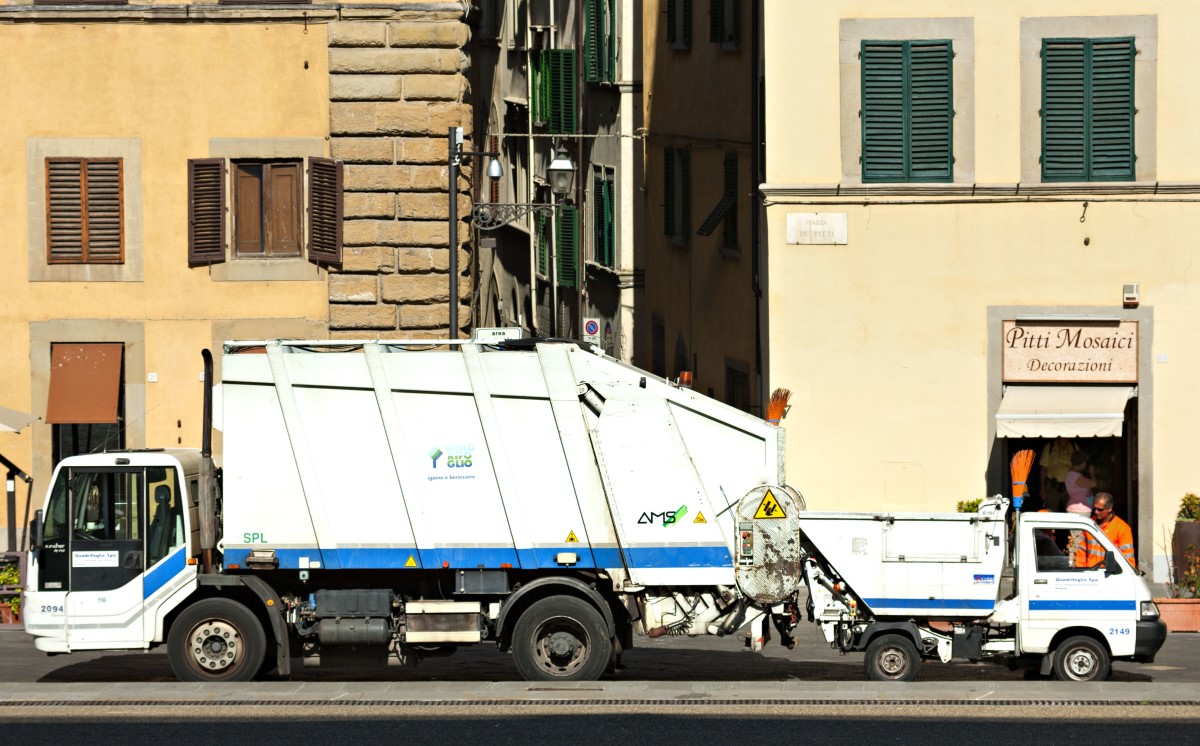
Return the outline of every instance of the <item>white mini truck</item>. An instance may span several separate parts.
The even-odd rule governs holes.
[[[867,672],[873,679],[911,680],[923,659],[1006,657],[1083,681],[1105,677],[1113,658],[1151,661],[1166,636],[1143,579],[1115,553],[1100,570],[1041,567],[1034,530],[1089,531],[1111,548],[1092,522],[1064,515],[1022,516],[1016,528],[1015,588],[1003,591],[1008,541],[1003,498],[987,501],[979,514],[840,514],[805,512],[802,497],[784,481],[784,429],[579,345],[554,339],[497,342],[230,342],[224,350],[221,385],[205,390],[204,448],[113,452],[64,459],[56,468],[44,507],[34,520],[23,617],[38,649],[51,653],[166,647],[174,673],[189,681],[248,681],[271,669],[286,677],[296,665],[418,659],[484,641],[511,652],[520,675],[529,680],[592,680],[613,669],[637,636],[740,635],[751,650],[760,650],[774,625],[786,645],[804,613],[842,650],[867,649]],[[210,455],[212,429],[223,432],[223,462],[218,469]],[[211,358],[205,351],[206,382],[212,382]]]

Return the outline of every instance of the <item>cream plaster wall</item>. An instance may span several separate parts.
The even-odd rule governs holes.
[[[258,331],[278,329],[276,336],[326,336],[329,296],[323,273],[312,267],[311,280],[284,282],[214,282],[207,268],[187,268],[187,158],[209,157],[213,140],[303,138],[328,154],[328,54],[323,26],[301,24],[107,24],[89,23],[0,25],[0,79],[4,80],[6,108],[0,124],[0,239],[6,261],[0,264],[0,330],[5,343],[0,354],[0,405],[45,415],[45,390],[34,381],[44,352],[31,338],[31,328],[81,330],[79,339],[56,341],[96,341],[113,329],[138,328],[142,337],[126,343],[142,347],[129,353],[145,365],[128,366],[126,384],[144,391],[144,419],[130,430],[129,446],[199,446],[200,350],[212,344],[215,327],[241,319],[259,320]],[[139,212],[142,247],[141,276],[130,282],[30,282],[27,153],[30,142],[68,142],[80,138],[138,142],[140,155],[140,196],[130,208]],[[35,502],[49,479],[49,426],[38,424],[20,435],[0,434],[0,452],[35,476]],[[145,381],[150,372],[158,373],[156,384]],[[25,509],[22,490],[17,513]]]
[[[1148,133],[1153,138],[1137,171],[1164,182],[1187,182],[1171,197],[1126,193],[1105,197],[1078,185],[1031,203],[1002,202],[963,195],[942,197],[959,204],[885,204],[919,201],[883,184],[867,198],[815,197],[806,187],[837,184],[842,178],[838,46],[842,19],[952,17],[974,19],[975,183],[1015,185],[1022,180],[1021,20],[1048,15],[1046,3],[1018,0],[1003,3],[963,0],[947,14],[944,2],[833,2],[818,4],[765,0],[768,184],[794,186],[768,192],[769,385],[794,390],[788,426],[789,479],[803,491],[811,509],[952,510],[956,501],[984,495],[994,427],[992,418],[998,380],[988,360],[988,307],[1064,308],[1086,306],[1120,314],[1122,282],[1141,284],[1144,349],[1142,419],[1150,456],[1142,464],[1139,556],[1154,556],[1154,579],[1163,582],[1162,528],[1172,524],[1180,495],[1200,488],[1194,455],[1200,448],[1200,400],[1193,385],[1200,354],[1194,330],[1200,322],[1200,278],[1195,271],[1195,237],[1200,228],[1200,153],[1194,133],[1200,128],[1200,100],[1191,89],[1191,48],[1200,24],[1200,8],[1188,2],[1068,1],[1053,3],[1052,16],[1148,16],[1156,20],[1157,41],[1154,91],[1154,108]],[[799,246],[785,244],[788,212],[842,212],[848,216],[848,246]]]

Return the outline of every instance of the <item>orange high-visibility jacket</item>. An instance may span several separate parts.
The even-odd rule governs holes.
[[[1131,528],[1128,524],[1114,514],[1107,523],[1101,527],[1105,534],[1129,562],[1136,569],[1136,563],[1134,555],[1134,542]],[[1097,542],[1091,539],[1090,534],[1085,532],[1076,551],[1075,562],[1076,567],[1093,567],[1102,563],[1104,559],[1104,548]]]

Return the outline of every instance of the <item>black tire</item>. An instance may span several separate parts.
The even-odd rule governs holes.
[[[1076,682],[1102,681],[1108,678],[1111,670],[1111,659],[1106,646],[1089,636],[1075,636],[1066,640],[1056,648],[1053,667],[1055,676],[1058,680]]]
[[[915,644],[909,637],[897,634],[886,634],[874,638],[866,649],[865,665],[867,677],[873,681],[909,682],[916,679],[922,661]]]
[[[613,657],[613,645],[603,617],[597,609],[586,601],[571,596],[556,596],[537,601],[522,613],[515,626],[512,641],[514,661],[521,676],[527,681],[596,681],[604,673]]]
[[[199,601],[182,612],[172,625],[168,639],[168,657],[172,670],[181,681],[194,682],[244,682],[254,680],[263,666],[266,648],[266,637],[260,622],[249,609],[235,601],[222,598],[213,598]]]

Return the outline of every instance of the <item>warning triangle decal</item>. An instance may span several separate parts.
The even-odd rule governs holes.
[[[403,567],[410,568],[418,567],[418,564],[415,559],[413,555],[410,555]]]
[[[702,512],[699,512],[693,522],[693,523],[697,523],[702,524],[707,523],[707,522]]]
[[[579,540],[574,532],[570,531],[566,539],[566,543],[578,543]]]
[[[787,517],[785,513],[770,490],[768,490],[760,504],[754,516],[755,519],[782,519]]]

